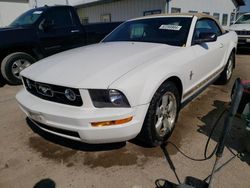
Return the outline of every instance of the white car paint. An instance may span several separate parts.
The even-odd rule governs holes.
[[[47,101],[33,95],[24,89],[18,93],[16,97],[21,108],[29,118],[46,125],[57,128],[76,132],[81,136],[78,138],[69,136],[40,127],[46,131],[71,139],[83,141],[89,143],[108,143],[128,140],[137,136],[140,131],[151,100],[155,92],[165,80],[175,77],[179,79],[182,85],[183,91],[180,102],[183,103],[192,96],[200,89],[195,87],[200,84],[204,86],[219,76],[225,66],[232,51],[237,46],[237,36],[235,32],[226,33],[218,37],[217,42],[207,43],[203,45],[192,45],[191,43],[196,22],[198,17],[194,16],[191,24],[186,46],[182,47],[172,46],[164,44],[135,42],[114,42],[102,43],[75,49],[46,58],[22,71],[22,76],[38,82],[68,87],[76,88],[80,90],[80,94],[83,101],[83,105],[78,107]],[[129,108],[95,108],[88,91],[90,89],[115,89],[121,91],[127,98],[131,107]],[[104,127],[92,127],[90,123],[95,122],[115,120],[126,118],[131,116],[133,117],[132,121],[120,125]]]
[[[47,83],[53,84],[78,88],[86,88],[90,89],[95,88],[106,88],[114,81],[131,70],[149,61],[157,59],[162,54],[168,55],[179,49],[177,47],[173,47],[162,44],[125,42],[115,42],[111,43],[101,43],[75,49],[55,55],[40,61],[23,71],[22,74],[32,79]],[[114,51],[115,48],[115,53],[109,53]]]
[[[237,23],[238,20],[241,19],[242,16],[246,15],[250,15],[250,13],[245,13],[247,14],[244,14],[237,19],[235,23],[231,25],[228,29],[228,30],[237,32],[238,34],[238,39],[239,39],[238,43],[240,46],[238,47],[247,47],[247,45],[250,45],[250,23],[241,24]]]

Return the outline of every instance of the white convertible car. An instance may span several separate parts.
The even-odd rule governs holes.
[[[101,42],[97,44],[79,48],[58,54],[42,60],[21,72],[25,88],[17,94],[16,98],[22,109],[35,125],[46,131],[63,137],[88,143],[107,143],[125,141],[136,137],[150,145],[155,146],[168,139],[173,130],[180,109],[190,101],[208,85],[219,79],[221,83],[226,83],[231,77],[235,63],[235,54],[237,43],[237,33],[224,31],[214,19],[206,15],[192,14],[184,14],[182,15],[160,15],[140,18],[127,21],[118,27]]]

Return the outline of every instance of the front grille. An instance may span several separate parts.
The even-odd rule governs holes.
[[[35,121],[36,124],[40,127],[53,132],[61,134],[68,136],[79,138],[81,137],[79,135],[78,132],[71,131],[63,129],[61,129],[45,125],[46,124],[42,124],[40,123]]]
[[[23,81],[27,91],[36,96],[42,99],[58,103],[75,106],[82,106],[83,104],[80,94],[80,92],[78,89],[65,87],[61,86],[53,85],[34,81],[23,77]],[[65,91],[66,89],[70,89],[71,90],[75,93],[76,97],[73,101],[68,99],[65,95]],[[29,85],[28,87],[28,83],[29,81]]]
[[[237,31],[235,32],[239,35],[250,35],[250,31],[244,30],[246,31]]]

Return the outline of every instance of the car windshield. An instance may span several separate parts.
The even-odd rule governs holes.
[[[250,14],[247,14],[242,16],[236,21],[236,24],[250,24]]]
[[[143,19],[131,21],[126,22],[120,26],[104,39],[103,42],[125,41],[148,42],[157,43],[161,43],[176,46],[183,46],[186,44],[189,31],[192,19],[191,17],[164,17],[160,18],[155,18]]]
[[[30,25],[36,22],[39,18],[43,12],[44,11],[36,10],[31,10],[23,14],[13,21],[10,25],[11,26],[15,26]]]

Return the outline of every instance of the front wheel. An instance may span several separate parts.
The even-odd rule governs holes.
[[[177,120],[179,111],[180,103],[180,96],[177,88],[173,82],[167,81],[159,88],[155,94],[152,99],[141,131],[138,137],[141,140],[145,143],[150,146],[156,146],[160,144],[168,139],[172,133],[174,129],[176,120]]]
[[[21,79],[20,72],[24,69],[28,67],[35,62],[35,59],[33,57],[26,53],[21,52],[18,52],[10,54],[4,58],[1,64],[1,72],[5,80],[9,82],[10,84],[15,85],[21,84]]]

